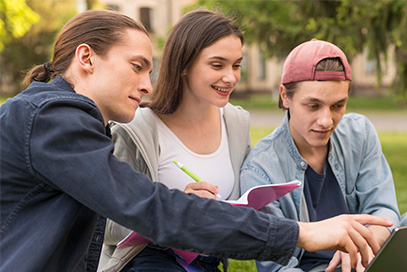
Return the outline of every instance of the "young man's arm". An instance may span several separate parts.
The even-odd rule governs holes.
[[[89,112],[98,113],[88,105],[79,101],[69,103],[64,100],[50,102],[37,114],[31,131],[30,152],[31,162],[30,166],[38,179],[59,191],[63,192],[90,209],[120,224],[136,231],[149,239],[168,246],[215,256],[242,259],[272,260],[284,264],[288,262],[297,244],[308,250],[340,249],[350,252],[353,259],[359,247],[364,261],[366,248],[369,244],[376,252],[378,246],[371,241],[370,232],[362,225],[369,224],[389,225],[386,220],[370,216],[340,217],[318,223],[300,223],[301,231],[299,235],[299,225],[293,220],[281,218],[243,207],[234,207],[226,203],[209,199],[203,199],[193,195],[188,195],[178,190],[170,190],[162,184],[152,182],[144,175],[133,170],[129,164],[120,161],[112,155],[113,143],[105,134],[103,123]]]

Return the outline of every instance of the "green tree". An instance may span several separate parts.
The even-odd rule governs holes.
[[[39,15],[30,9],[26,4],[25,0],[0,0],[0,53],[4,48],[4,46],[13,38],[11,37],[17,38],[21,37],[30,29],[31,25],[37,23],[39,20]]]
[[[284,57],[296,45],[312,38],[316,38],[330,41],[336,44],[344,50],[349,58],[367,48],[371,58],[376,60],[377,79],[379,83],[382,75],[382,66],[381,56],[387,57],[388,47],[394,45],[396,50],[397,75],[393,85],[393,89],[399,100],[407,104],[407,1],[387,0],[360,0],[356,1],[348,0],[326,1],[292,1],[242,0],[238,1],[228,0],[198,0],[196,4],[219,9],[225,13],[237,17],[240,25],[245,31],[245,37],[248,42],[257,42],[271,56]]]
[[[100,2],[99,0],[86,0],[86,3],[87,9],[93,9],[102,8],[103,6]]]
[[[57,33],[64,24],[77,13],[75,0],[28,0],[27,3],[32,10],[39,15],[39,19],[37,23],[33,25],[30,30],[20,37],[11,37],[3,51],[0,61],[1,68],[0,87],[3,92],[15,93],[22,90],[21,82],[26,71],[36,64],[44,63],[51,60],[52,47]]]

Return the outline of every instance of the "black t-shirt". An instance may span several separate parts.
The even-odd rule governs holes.
[[[342,192],[329,164],[327,159],[326,159],[323,172],[321,175],[315,171],[309,165],[305,172],[304,183],[304,195],[306,200],[310,222],[318,221],[333,217],[341,214],[348,213],[346,202]],[[332,258],[335,251],[321,251],[311,252],[305,251],[305,252],[300,261],[300,268],[306,271],[322,263],[329,263]]]

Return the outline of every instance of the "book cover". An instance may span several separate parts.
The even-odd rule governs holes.
[[[256,186],[251,188],[247,191],[237,200],[226,200],[225,202],[229,203],[235,206],[243,206],[250,207],[256,209],[260,209],[280,198],[290,192],[297,188],[301,185],[301,181],[295,180],[290,182],[278,184],[272,184],[262,185]]]

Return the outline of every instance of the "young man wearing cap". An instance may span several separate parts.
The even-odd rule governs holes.
[[[347,101],[352,78],[349,64],[345,55],[337,46],[327,42],[314,39],[298,46],[289,54],[284,64],[280,89],[279,107],[287,110],[286,116],[281,126],[263,139],[252,149],[241,169],[241,190],[243,194],[250,187],[271,183],[282,183],[296,179],[302,181],[302,187],[268,206],[268,213],[305,222],[312,222],[333,217],[340,214],[371,214],[381,216],[394,222],[393,228],[400,224],[400,218],[391,171],[382,151],[376,131],[367,118],[356,113],[345,114]],[[329,263],[328,271],[334,271],[337,265],[342,264],[342,271],[350,271],[351,267],[348,255],[341,252],[327,251],[309,252],[298,248],[288,266],[294,271],[325,271]],[[384,227],[371,226],[370,229],[381,245],[389,235],[391,230]],[[282,266],[272,262],[258,263],[258,271],[281,271]],[[357,271],[365,271],[359,261]]]

